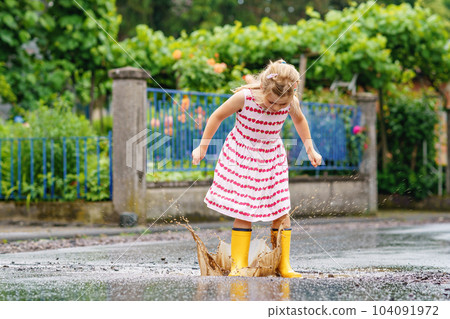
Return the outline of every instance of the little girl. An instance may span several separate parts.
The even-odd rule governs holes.
[[[300,273],[293,271],[289,262],[291,232],[289,214],[291,208],[288,181],[288,166],[286,152],[280,135],[281,129],[288,114],[290,115],[297,131],[303,142],[312,165],[316,167],[321,164],[322,157],[314,150],[308,124],[300,108],[299,102],[295,94],[300,76],[295,67],[281,60],[269,64],[256,78],[247,76],[247,84],[235,89],[232,96],[212,113],[206,125],[200,145],[192,151],[193,165],[197,165],[205,157],[209,143],[223,120],[236,113],[236,124],[226,138],[215,168],[213,182],[206,195],[204,201],[208,207],[228,216],[235,218],[231,236],[231,250],[232,264],[229,276],[240,276],[239,268],[248,267],[248,255],[251,238],[252,222],[261,221],[272,221],[271,243],[276,239],[278,228],[282,222],[287,227],[282,231],[281,246],[281,260],[276,272],[283,277],[301,277]]]

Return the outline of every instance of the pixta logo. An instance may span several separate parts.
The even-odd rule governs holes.
[[[149,129],[144,129],[126,141],[126,167],[134,168],[138,171],[146,173],[150,172],[152,174],[155,169],[155,164],[157,168],[161,168],[169,162],[171,158],[171,148],[170,144],[166,145],[171,139],[171,137],[154,131],[150,136],[147,136],[150,131]],[[159,149],[164,147],[162,159],[155,163],[153,155],[155,150]],[[147,154],[150,156],[147,162]],[[152,165],[147,165],[147,163],[152,163]],[[164,136],[162,138],[158,139],[160,136]]]

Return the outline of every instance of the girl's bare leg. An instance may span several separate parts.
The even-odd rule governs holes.
[[[290,228],[291,225],[290,220],[289,214],[286,214],[277,219],[272,222],[272,228],[278,229],[282,221],[285,220],[284,224],[284,228]]]
[[[252,227],[252,223],[244,220],[238,219],[236,218],[233,225],[233,228],[242,228],[251,229]]]

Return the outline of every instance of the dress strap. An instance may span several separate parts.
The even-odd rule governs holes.
[[[251,96],[251,92],[250,89],[246,88],[244,89],[243,89],[245,97],[246,102]]]
[[[238,114],[242,113],[248,104],[248,103],[251,98],[251,93],[249,89],[248,88],[244,88],[242,91],[244,92],[244,97],[245,97],[244,101],[244,105],[243,105],[241,110],[237,112]]]

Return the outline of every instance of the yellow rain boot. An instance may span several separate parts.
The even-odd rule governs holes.
[[[248,267],[248,258],[250,243],[251,239],[252,229],[238,228],[232,228],[231,245],[231,257],[232,259],[231,270],[228,276],[242,276],[239,271],[240,268]]]
[[[289,278],[295,278],[302,277],[301,273],[296,272],[291,268],[289,259],[290,251],[290,246],[291,232],[292,228],[287,228],[282,231],[281,238],[281,260],[279,265],[277,269],[279,273],[282,277]],[[278,235],[278,229],[272,228],[271,233],[271,238],[272,246],[275,247],[276,243],[277,233]]]

